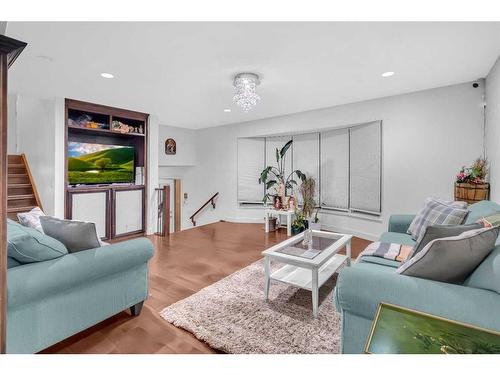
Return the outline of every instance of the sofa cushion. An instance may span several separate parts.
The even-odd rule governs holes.
[[[18,220],[21,225],[35,229],[43,233],[43,230],[40,222],[40,218],[41,216],[45,216],[45,213],[38,207],[34,207],[31,211],[27,212],[19,213],[17,215]]]
[[[479,229],[485,227],[481,224],[477,223],[465,225],[433,225],[427,226],[421,239],[415,245],[412,252],[410,254],[407,259],[409,260],[425,247],[427,244],[433,240],[440,238],[456,236],[462,233],[470,230]]]
[[[419,241],[423,236],[426,227],[429,225],[443,224],[444,225],[459,225],[463,223],[468,215],[468,211],[466,207],[467,203],[465,202],[450,202],[432,198],[426,199],[424,207],[419,212],[411,223],[407,233],[411,235],[412,239]]]
[[[13,268],[18,266],[22,264],[14,259],[8,256],[7,259],[7,269]]]
[[[432,241],[413,257],[403,264],[397,269],[397,273],[405,275],[452,283],[463,283],[474,270],[489,254],[494,249],[495,243],[499,233],[499,227],[493,228],[483,228],[464,232],[457,236],[437,239]]]
[[[466,219],[465,224],[475,223],[476,222],[484,217],[499,213],[500,213],[500,205],[494,202],[484,200],[486,201],[481,201],[473,204],[468,207],[470,212]]]
[[[465,282],[464,285],[471,287],[484,289],[494,291],[500,294],[500,245],[497,245],[493,251],[488,256],[474,271]]]
[[[80,221],[59,219],[54,217],[46,216],[42,216],[40,220],[44,233],[62,242],[66,247],[70,253],[97,248],[101,246],[94,223]]]
[[[37,231],[36,229],[25,227],[8,219],[7,227],[8,256],[14,259],[21,264],[39,262],[57,258],[67,254],[68,252],[65,246],[57,240]]]
[[[412,239],[410,235],[405,233],[390,232],[386,232],[381,235],[381,236],[379,240],[380,242],[391,243],[397,243],[399,244],[412,246],[415,245],[415,241]]]

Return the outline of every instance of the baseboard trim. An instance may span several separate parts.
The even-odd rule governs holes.
[[[226,217],[222,219],[223,221],[237,223],[257,223],[264,224],[264,219],[255,218],[235,217]]]
[[[322,229],[328,231],[341,233],[350,234],[357,237],[371,241],[377,241],[380,236],[370,233],[350,230],[350,229],[338,227],[335,226],[322,224]],[[228,222],[239,223],[256,223],[263,224],[265,219],[252,218],[236,217],[238,218],[232,217],[226,217],[221,220]]]

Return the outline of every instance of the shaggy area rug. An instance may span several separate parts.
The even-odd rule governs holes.
[[[193,295],[166,308],[161,312],[161,316],[167,321],[190,332],[213,348],[229,353],[338,353],[340,349],[340,331],[341,325],[340,316],[335,310],[332,299],[332,291],[335,284],[336,274],[320,289],[320,303],[318,319],[312,317],[311,292],[275,281],[271,282],[269,303],[264,300],[264,278],[263,261],[261,260],[201,290]]]

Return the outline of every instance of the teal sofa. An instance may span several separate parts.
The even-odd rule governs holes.
[[[7,283],[8,295],[7,318],[7,353],[35,353],[100,322],[130,307],[132,315],[139,315],[143,301],[148,297],[148,260],[153,256],[153,247],[148,239],[140,238],[94,249],[67,254],[59,258],[46,261],[21,265],[12,258],[8,259]]]
[[[379,303],[385,302],[490,329],[500,331],[500,241],[497,239],[497,245],[493,251],[476,269],[463,285],[451,284],[396,274],[396,269],[401,263],[375,257],[363,257],[362,261],[342,270],[339,276],[334,294],[334,302],[342,317],[342,353],[362,353]],[[406,232],[415,215],[394,215],[390,217],[388,232],[381,234],[380,241],[413,245],[414,242]],[[465,223],[472,223],[493,213],[500,213],[500,205],[490,201],[483,201],[469,206],[470,212]]]

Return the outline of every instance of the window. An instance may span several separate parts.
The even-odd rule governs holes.
[[[237,146],[238,168],[237,198],[239,203],[261,203],[264,193],[264,186],[258,182],[260,173],[265,166],[265,138],[239,138]]]
[[[350,210],[360,212],[371,214],[379,214],[381,211],[381,122],[376,122],[350,128]]]
[[[321,179],[320,183],[321,189],[321,196],[320,203],[322,208],[343,210],[347,212],[349,203],[349,129],[337,129],[321,133]]]
[[[381,190],[382,154],[381,120],[345,128],[330,129],[321,132],[293,135],[293,143],[285,161],[285,178],[296,168],[316,180],[316,200],[322,209],[373,215],[381,215]],[[280,149],[290,140],[292,136],[274,136],[263,138],[238,138],[238,202],[243,203],[261,203],[264,192],[264,186],[258,183],[260,173],[265,166],[276,166],[276,149]],[[300,204],[300,194],[296,194]],[[296,179],[299,187],[301,182]]]
[[[320,174],[319,155],[319,133],[311,133],[307,134],[295,135],[293,137],[292,151],[293,155],[293,170],[299,170],[304,173],[308,177],[313,177],[316,182],[316,189],[315,200],[318,201],[319,195]],[[299,205],[302,203],[302,197],[296,188]],[[300,187],[301,182],[295,175],[294,178],[298,183],[297,188]]]

